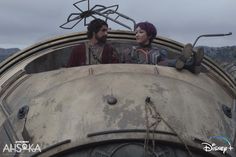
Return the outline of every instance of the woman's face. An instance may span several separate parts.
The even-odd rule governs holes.
[[[148,45],[149,44],[150,36],[147,35],[147,32],[139,27],[138,26],[135,30],[135,35],[137,43],[143,45]]]

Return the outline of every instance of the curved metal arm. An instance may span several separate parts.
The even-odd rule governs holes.
[[[211,37],[224,36],[232,35],[232,32],[230,32],[226,34],[207,34],[198,36],[193,45],[193,47],[194,47],[199,38],[204,37]]]

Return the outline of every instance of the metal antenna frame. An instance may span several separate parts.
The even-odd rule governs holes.
[[[212,37],[223,36],[227,36],[232,35],[232,32],[230,32],[226,34],[207,34],[198,36],[193,45],[193,47],[194,47],[199,39],[199,38],[204,37]]]
[[[84,20],[84,26],[86,26],[88,25],[87,20],[88,17],[92,17],[95,19],[96,19],[95,15],[101,16],[101,17],[105,18],[106,23],[109,20],[122,26],[132,31],[136,23],[135,22],[133,19],[125,15],[118,12],[119,5],[113,5],[106,7],[108,6],[101,5],[97,5],[93,6],[90,10],[90,0],[81,0],[77,2],[72,5],[77,8],[80,12],[81,13],[71,13],[68,17],[66,22],[59,27],[65,29],[70,29],[74,28],[77,24],[83,20]],[[84,11],[77,5],[80,3],[85,1],[89,2],[88,3],[88,7],[86,11]],[[131,21],[133,24],[133,28],[123,23],[118,19],[121,18]],[[67,24],[72,22],[76,21],[77,21],[76,23],[69,27],[66,27]],[[113,18],[111,17],[111,15],[115,15],[117,17]]]

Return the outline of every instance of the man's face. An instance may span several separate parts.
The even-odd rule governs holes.
[[[107,38],[108,31],[108,27],[105,25],[103,25],[100,29],[95,35],[96,40],[100,43],[105,43]]]

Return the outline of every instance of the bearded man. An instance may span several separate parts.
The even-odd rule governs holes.
[[[89,41],[78,45],[75,47],[73,49],[66,67],[82,66],[83,65],[99,64],[118,63],[119,60],[117,55],[113,48],[108,44],[106,42],[107,37],[108,33],[108,24],[104,21],[100,19],[94,19],[94,20],[90,22],[87,28],[87,36],[89,40]]]

